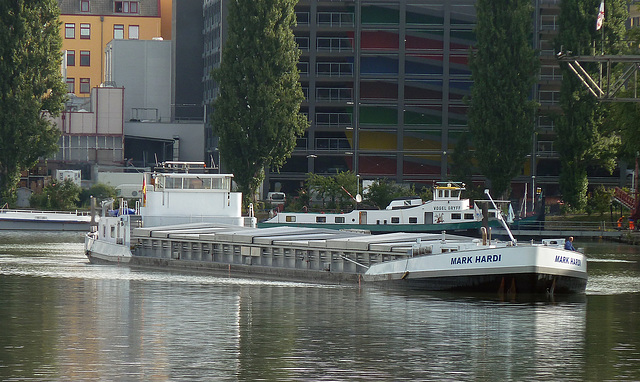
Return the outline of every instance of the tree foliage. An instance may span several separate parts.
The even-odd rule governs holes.
[[[604,213],[610,210],[611,204],[614,194],[614,189],[605,189],[603,185],[598,185],[588,196],[586,211],[590,216],[593,213],[598,213],[601,218],[604,214]]]
[[[59,131],[49,117],[58,115],[62,108],[66,95],[66,87],[61,78],[61,41],[58,3],[54,0],[14,0],[0,2],[0,115],[0,197],[6,201],[13,199],[21,171],[31,168],[39,158],[54,153],[57,149]]]
[[[501,195],[509,190],[511,180],[521,172],[526,156],[530,153],[536,103],[530,99],[531,93],[539,67],[539,61],[531,45],[532,21],[532,6],[529,0],[478,0],[476,4],[477,24],[475,31],[478,43],[476,52],[471,55],[470,61],[473,83],[468,118],[478,165],[482,173],[490,181],[493,195]]]
[[[431,200],[433,196],[433,193],[431,189],[427,187],[423,187],[419,190],[416,190],[415,186],[408,187],[383,178],[384,179],[378,179],[369,186],[365,195],[365,200],[374,206],[380,209],[385,209],[392,200],[403,197],[419,197],[424,201]]]
[[[67,179],[62,182],[53,182],[45,187],[41,193],[33,194],[30,199],[30,206],[36,208],[46,210],[72,210],[77,208],[81,189],[71,179]]]
[[[614,167],[616,154],[620,141],[613,129],[614,125],[605,123],[609,106],[599,103],[596,99],[570,70],[565,63],[561,64],[563,79],[560,94],[560,105],[563,113],[556,118],[556,150],[559,154],[561,163],[559,182],[564,201],[575,209],[580,210],[586,206],[588,182],[586,169],[590,165],[599,165],[611,171]],[[590,55],[598,53],[617,54],[623,49],[622,38],[625,32],[624,23],[628,16],[627,5],[623,0],[607,0],[605,11],[604,41],[600,31],[596,31],[596,21],[600,0],[562,0],[559,21],[560,29],[556,42],[557,50],[569,51],[574,55]],[[598,67],[594,64],[585,67],[593,76],[598,72]]]
[[[93,196],[96,200],[98,206],[101,201],[109,199],[116,199],[116,189],[108,184],[100,183],[95,183],[91,188],[87,189],[83,189],[80,193],[79,198],[79,202],[80,206],[86,207],[90,207],[90,197]]]
[[[616,130],[620,136],[620,145],[618,153],[618,158],[631,163],[639,156],[640,147],[637,145],[640,140],[640,124],[637,123],[640,119],[640,103],[636,102],[617,102],[610,105],[610,111],[608,120],[614,125]],[[627,40],[629,43],[624,53],[634,55],[640,55],[640,27],[635,27],[627,31]],[[634,81],[630,81],[626,87],[621,92],[621,97],[627,97],[631,98],[640,94],[640,85]]]
[[[214,109],[212,121],[213,132],[219,137],[219,147],[224,166],[234,174],[236,183],[246,197],[253,195],[264,178],[264,168],[269,166],[275,169],[281,168],[295,147],[297,137],[303,134],[308,126],[308,121],[300,111],[300,105],[304,98],[299,79],[297,64],[300,53],[295,43],[292,28],[295,24],[294,0],[235,0],[230,2],[228,18],[228,36],[223,48],[221,66],[213,71],[213,77],[219,85],[220,93],[213,105]]]
[[[325,202],[328,198],[333,206],[334,205],[338,208],[351,204],[354,205],[355,201],[353,200],[358,192],[357,177],[354,172],[349,171],[345,172],[340,172],[333,176],[325,176],[312,173],[308,173],[306,182],[308,195],[315,195],[322,200],[322,206],[325,207]]]

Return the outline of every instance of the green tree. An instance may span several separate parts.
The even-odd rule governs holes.
[[[610,105],[609,121],[613,124],[621,139],[620,145],[618,153],[618,158],[633,164],[640,150],[638,143],[640,140],[640,126],[637,122],[640,118],[640,103],[636,102],[615,102]],[[635,27],[627,31],[628,48],[624,53],[632,55],[640,55],[640,27]],[[630,81],[627,87],[621,91],[621,97],[627,97],[632,98],[640,94],[640,85],[634,81]]]
[[[116,189],[108,184],[100,183],[96,183],[90,188],[81,190],[79,197],[79,202],[80,206],[86,207],[90,207],[90,197],[93,196],[96,200],[98,206],[101,201],[111,198],[116,200]]]
[[[213,104],[214,110],[212,121],[213,132],[219,137],[219,148],[224,166],[234,174],[236,183],[246,199],[253,196],[264,178],[265,167],[280,169],[290,156],[296,144],[296,138],[302,135],[308,126],[308,121],[300,111],[300,105],[304,98],[299,79],[297,64],[300,52],[296,45],[292,29],[296,22],[294,10],[296,0],[236,0],[229,3],[228,36],[223,48],[221,66],[213,71],[213,77],[219,85],[220,93]]]
[[[333,178],[312,173],[308,173],[306,183],[307,189],[310,196],[314,195],[322,200],[322,206],[324,209],[326,199],[331,197],[334,193],[335,185]]]
[[[53,182],[45,187],[41,193],[33,194],[30,199],[30,203],[32,207],[45,210],[72,210],[77,208],[81,189],[71,179],[67,179],[62,182]]]
[[[560,105],[563,113],[555,119],[556,137],[556,149],[560,158],[560,170],[559,185],[564,201],[574,209],[581,210],[586,206],[588,182],[586,169],[590,165],[599,165],[611,171],[615,165],[615,156],[620,142],[619,138],[613,131],[613,124],[605,124],[608,106],[599,103],[568,67],[565,63],[561,63],[563,78],[560,94]],[[562,0],[559,20],[560,28],[556,43],[557,50],[569,51],[574,55],[591,55],[597,53],[617,54],[623,50],[624,23],[628,17],[627,4],[622,0],[607,0],[603,40],[601,31],[596,31],[596,21],[600,0]],[[584,68],[594,76],[599,71],[595,63]],[[594,51],[594,40],[599,52]]]
[[[368,201],[379,209],[385,209],[393,199],[406,196],[412,193],[408,189],[386,179],[378,179],[370,185],[365,196],[367,201]]]
[[[15,199],[15,191],[21,171],[31,168],[39,158],[54,153],[57,149],[59,131],[49,117],[60,114],[66,95],[66,87],[61,78],[61,41],[58,3],[54,0],[13,0],[0,2],[0,115],[0,198],[6,202]]]
[[[610,210],[611,202],[613,198],[614,194],[614,189],[605,189],[603,185],[598,185],[588,197],[586,212],[590,215],[593,213],[599,213],[601,218],[604,214],[604,213]]]
[[[337,208],[341,208],[349,204],[356,204],[352,197],[355,198],[357,191],[357,176],[351,171],[341,172],[333,176],[325,176],[312,173],[308,173],[306,182],[308,194],[314,194],[322,199],[322,205],[324,208],[326,199],[330,199],[333,209],[333,203]]]
[[[532,6],[530,0],[478,0],[476,4],[477,24],[475,31],[477,38],[477,51],[471,55],[470,61],[473,83],[468,118],[478,165],[482,173],[490,181],[493,194],[499,196],[510,190],[510,181],[521,172],[527,154],[531,153],[531,142],[536,104],[530,97],[539,67],[539,61],[531,45],[532,25]]]
[[[470,133],[466,132],[460,135],[460,137],[456,143],[451,158],[452,163],[450,180],[472,185],[473,163],[474,154],[470,151]]]

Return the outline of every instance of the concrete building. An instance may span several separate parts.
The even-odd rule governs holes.
[[[124,88],[123,112],[124,116],[124,155],[128,166],[147,167],[155,163],[169,160],[204,161],[204,124],[200,112],[187,119],[174,118],[172,114],[176,110],[172,106],[172,68],[171,64],[172,50],[172,42],[155,40],[145,41],[113,40],[106,46],[106,78],[112,83]],[[195,93],[201,97],[202,93]]]
[[[105,61],[106,65],[105,78],[108,83],[125,88],[124,101],[124,116],[126,121],[141,121],[168,122],[172,120],[171,93],[171,41],[145,40],[113,40],[106,45],[105,52]]]
[[[47,161],[48,173],[53,174],[58,169],[73,169],[82,170],[82,180],[91,182],[96,166],[121,166],[124,162],[124,128],[123,109],[124,89],[113,87],[96,87],[91,90],[91,96],[86,103],[63,112],[55,120],[62,133],[59,143],[59,152]]]

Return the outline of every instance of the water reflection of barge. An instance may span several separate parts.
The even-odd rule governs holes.
[[[102,216],[97,231],[87,234],[84,248],[91,262],[126,263],[138,265],[225,271],[251,276],[335,283],[357,282],[433,290],[451,290],[520,292],[584,293],[587,281],[586,260],[583,254],[562,249],[563,240],[547,240],[540,244],[517,244],[513,239],[508,242],[432,233],[395,233],[374,235],[317,228],[289,227],[253,228],[256,219],[240,217],[240,195],[230,191],[231,175],[168,172],[144,173],[146,207],[139,208],[143,227],[134,227],[137,220],[125,214],[116,217]]]

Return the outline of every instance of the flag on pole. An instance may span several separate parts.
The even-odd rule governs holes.
[[[147,188],[146,181],[146,177],[143,173],[142,194],[143,192],[143,207],[146,207],[147,195]]]
[[[599,12],[597,17],[597,21],[596,30],[600,30],[602,28],[605,15],[604,4],[604,0],[602,0],[599,8]]]

